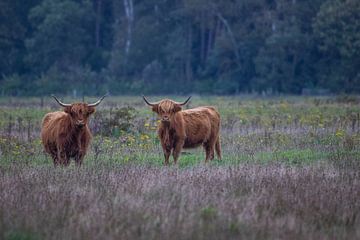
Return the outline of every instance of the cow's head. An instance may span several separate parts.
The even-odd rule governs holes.
[[[97,102],[91,104],[83,103],[78,103],[66,104],[57,99],[56,96],[52,95],[53,98],[58,102],[60,106],[64,107],[64,112],[68,113],[70,115],[72,123],[76,126],[76,127],[81,128],[88,124],[88,122],[89,116],[95,112],[95,107],[101,103],[101,102],[107,95],[102,96]]]
[[[151,103],[143,96],[144,101],[150,106],[151,106],[153,111],[157,113],[160,118],[162,122],[167,122],[171,121],[171,120],[175,113],[176,113],[181,110],[184,105],[190,100],[191,96],[185,101],[181,103],[173,101],[169,99],[164,99],[158,102]]]

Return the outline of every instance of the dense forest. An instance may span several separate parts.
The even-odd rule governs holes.
[[[276,94],[281,93],[297,94],[315,92],[334,93],[360,93],[360,0],[176,0],[0,0],[0,95],[16,96],[57,94],[88,95],[109,92],[113,94],[176,94],[195,93],[218,94],[256,93]]]

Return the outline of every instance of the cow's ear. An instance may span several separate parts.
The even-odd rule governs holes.
[[[174,107],[174,113],[178,112],[182,110],[181,106],[177,104],[175,104]]]
[[[95,111],[95,107],[88,107],[88,113],[89,115],[94,113]]]
[[[71,106],[68,106],[64,108],[64,112],[65,112],[69,114],[71,114]]]
[[[152,107],[152,111],[156,113],[159,113],[158,105],[153,105]]]

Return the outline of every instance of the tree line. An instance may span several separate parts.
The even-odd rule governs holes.
[[[2,0],[0,4],[0,94],[17,96],[28,95],[45,95],[50,93],[82,95],[98,94],[109,91],[114,94],[158,94],[162,93],[181,94],[192,92],[214,94],[261,93],[281,93],[300,94],[305,92],[320,91],[332,93],[360,93],[360,1],[356,0],[164,0],[32,0],[23,1]]]

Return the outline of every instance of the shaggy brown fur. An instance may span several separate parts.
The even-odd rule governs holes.
[[[164,154],[165,160],[165,165],[169,165],[169,157],[172,151],[174,162],[176,164],[182,148],[194,148],[201,145],[205,148],[206,156],[205,161],[212,160],[214,157],[214,149],[215,149],[219,159],[221,159],[221,151],[219,131],[220,129],[220,116],[214,107],[207,106],[205,107],[198,107],[193,109],[183,110],[181,108],[181,104],[168,99],[164,99],[159,102],[152,105],[152,110],[157,113],[161,120],[161,122],[158,128],[158,135],[160,139]]]
[[[92,136],[88,127],[88,120],[90,115],[95,112],[95,107],[90,107],[85,103],[75,103],[70,106],[65,107],[63,111],[52,112],[45,115],[42,122],[41,138],[46,152],[50,154],[53,159],[55,167],[57,165],[69,166],[70,158],[74,158],[77,165],[80,166],[86,153],[88,147]]]

